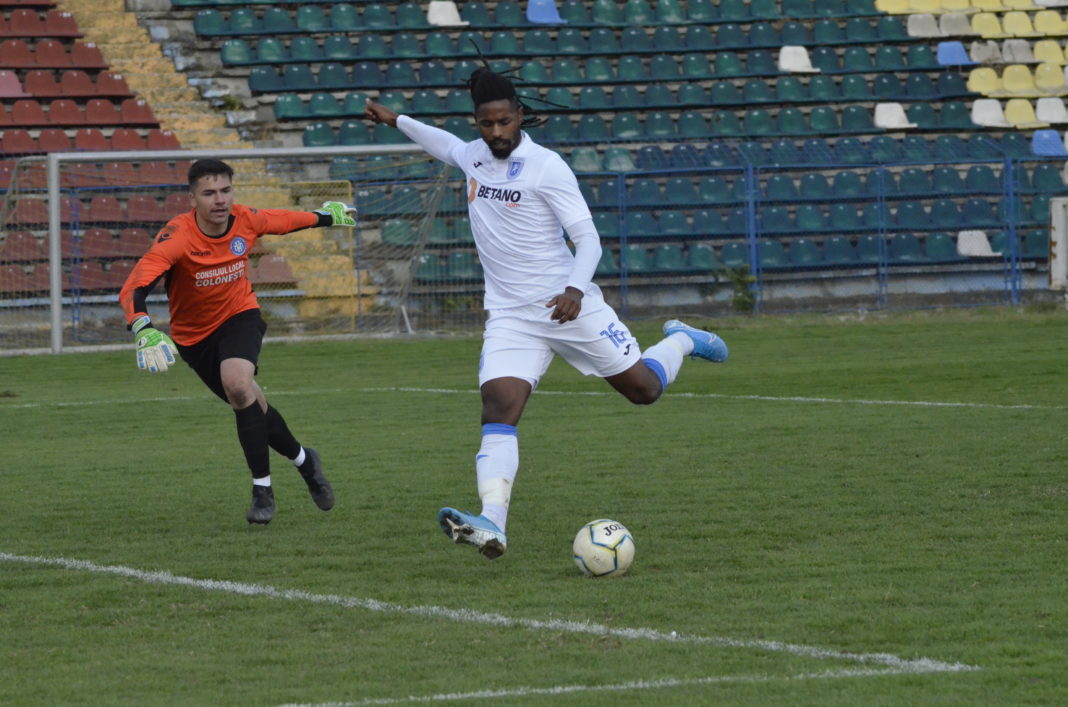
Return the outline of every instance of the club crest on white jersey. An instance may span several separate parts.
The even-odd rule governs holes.
[[[507,173],[507,179],[512,180],[517,179],[524,167],[524,158],[512,158],[509,162]]]

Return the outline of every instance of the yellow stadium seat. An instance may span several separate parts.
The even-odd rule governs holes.
[[[1004,115],[1007,121],[1013,124],[1017,129],[1030,129],[1048,127],[1049,124],[1038,121],[1032,104],[1029,100],[1022,98],[1014,98],[1006,102],[1004,109]]]
[[[986,39],[999,38],[1008,36],[1003,32],[1001,24],[998,17],[994,14],[989,12],[981,12],[972,16],[971,26],[974,33]]]
[[[909,12],[915,13],[939,14],[942,10],[942,4],[941,0],[908,0],[908,4]]]
[[[969,0],[941,0],[942,12],[967,12],[971,10],[972,6]]]
[[[968,90],[977,93],[985,95],[993,95],[1003,89],[1002,81],[993,68],[987,67],[979,67],[971,71],[968,76],[967,85]]]
[[[1018,37],[1025,37],[1044,36],[1043,32],[1036,32],[1035,28],[1032,24],[1030,16],[1026,12],[1018,11],[1012,11],[1004,14],[1002,18],[1002,25],[1004,33],[1009,36]]]
[[[1068,92],[1068,86],[1066,84],[1064,67],[1062,65],[1049,63],[1038,64],[1035,70],[1034,78],[1036,88],[1047,94],[1051,94],[1060,95]]]
[[[1009,9],[1018,10],[1033,10],[1038,8],[1031,0],[1003,0],[1005,7]]]
[[[876,0],[875,6],[878,11],[890,14],[907,14],[910,12],[909,5],[909,0]]]
[[[1036,30],[1041,34],[1047,36],[1058,36],[1068,34],[1068,24],[1056,10],[1045,9],[1035,13],[1033,22]]]
[[[1041,63],[1048,63],[1062,65],[1066,64],[1066,59],[1064,50],[1057,40],[1049,39],[1045,39],[1035,42],[1033,49],[1033,53],[1036,60]]]
[[[982,12],[994,12],[1003,11],[1005,8],[1001,1],[1002,0],[971,0],[971,7]]]
[[[1022,96],[1020,97],[1038,95],[1032,72],[1026,65],[1018,64],[1013,64],[1005,67],[1001,77],[1003,85],[1003,95]]]

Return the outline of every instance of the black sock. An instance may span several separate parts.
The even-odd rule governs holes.
[[[268,431],[267,418],[259,406],[258,401],[243,409],[235,410],[238,438],[245,455],[247,463],[254,479],[269,476],[270,472],[269,462]]]
[[[290,460],[294,459],[300,454],[301,446],[290,431],[284,419],[276,409],[268,405],[266,416],[266,421],[268,432],[268,440],[270,447]]]

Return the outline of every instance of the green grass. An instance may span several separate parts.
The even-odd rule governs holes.
[[[495,563],[447,542],[434,521],[442,504],[478,508],[472,464],[478,444],[477,337],[266,345],[259,379],[300,440],[320,450],[339,500],[327,515],[314,509],[296,473],[279,459],[273,471],[279,512],[271,526],[250,528],[243,519],[250,489],[231,414],[183,365],[163,377],[140,374],[131,353],[0,359],[0,554],[69,560],[414,607],[480,611],[527,621],[570,621],[721,639],[705,643],[577,633],[556,622],[540,629],[240,593],[31,562],[0,560],[0,704],[258,704],[340,702],[499,691],[493,704],[1051,704],[1068,702],[1065,654],[1068,458],[1065,436],[1067,316],[1056,311],[996,310],[883,316],[732,319],[713,323],[732,348],[728,365],[687,362],[668,397],[646,409],[631,406],[602,383],[555,362],[520,426],[521,465],[509,525],[509,553]],[[570,560],[570,540],[584,521],[613,517],[630,527],[639,548],[631,574],[616,580],[583,579]],[[885,665],[759,647],[759,641],[978,666],[977,671],[858,675],[831,672],[886,669]],[[644,688],[545,693],[541,689],[631,683]],[[646,346],[657,340],[654,324],[639,323],[633,329]],[[960,406],[867,404],[858,401],[951,402]]]

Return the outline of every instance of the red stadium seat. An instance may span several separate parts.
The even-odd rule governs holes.
[[[35,61],[35,67],[65,68],[71,66],[71,56],[67,51],[63,44],[57,40],[45,39],[37,42],[34,47]]]
[[[140,170],[141,179],[143,184],[148,185],[166,185],[181,184],[186,181],[181,176],[177,174],[175,168],[165,162],[156,161],[142,163]]]
[[[131,227],[124,229],[119,233],[117,247],[117,254],[121,256],[139,258],[146,252],[152,243],[152,235],[146,230],[142,228]]]
[[[133,94],[121,74],[109,72],[99,73],[95,86],[95,92],[101,96],[118,97],[125,97]]]
[[[263,255],[249,274],[251,281],[255,284],[269,284],[292,283],[296,280],[289,265],[283,256],[277,255]]]
[[[44,21],[45,31],[49,37],[70,38],[78,38],[83,36],[79,29],[76,21],[71,13],[55,9],[49,9],[46,14]]]
[[[115,197],[107,195],[95,195],[90,201],[81,220],[86,223],[102,224],[111,223],[124,223],[129,221],[128,216],[120,203]]]
[[[96,291],[110,289],[110,279],[101,262],[93,260],[82,260],[74,266],[71,278],[72,289],[78,289],[84,291]]]
[[[88,259],[97,258],[112,258],[120,255],[117,242],[112,233],[108,229],[94,227],[88,229],[81,235],[80,244],[81,257]]]
[[[147,141],[148,150],[174,150],[181,149],[181,145],[174,133],[168,130],[156,129],[152,129],[148,132]]]
[[[42,161],[28,161],[19,166],[17,171],[14,176],[18,181],[19,188],[42,189],[47,186],[47,177],[46,164]]]
[[[64,96],[71,97],[81,97],[94,96],[98,94],[97,86],[86,72],[79,69],[70,69],[62,72],[59,83]]]
[[[16,73],[8,70],[0,70],[0,98],[23,98],[29,95],[24,91]],[[7,55],[5,52],[7,48],[7,42],[0,43],[0,53],[4,58],[4,64],[8,65]]]
[[[132,222],[163,223],[160,205],[153,197],[146,195],[136,195],[129,198],[126,209],[129,220]]]
[[[14,160],[0,160],[0,189],[6,189],[10,187],[13,172],[15,168],[15,164]]]
[[[25,91],[36,97],[49,97],[65,95],[59,84],[55,79],[52,71],[39,69],[35,69],[27,72],[24,83]]]
[[[31,275],[31,285],[30,290],[35,292],[44,293],[50,291],[50,273],[51,271],[49,263],[43,262],[36,265]],[[64,271],[61,276],[61,286],[63,290],[70,290],[70,276]]]
[[[79,68],[106,69],[107,65],[99,49],[95,43],[78,41],[73,45],[70,55],[70,62],[73,67]]]
[[[48,116],[51,125],[74,126],[78,126],[86,124],[86,115],[74,101],[69,99],[61,99],[53,101],[50,105]]]
[[[98,128],[83,128],[76,131],[74,142],[76,151],[106,151],[111,149],[111,141]]]
[[[8,36],[27,38],[50,36],[46,30],[44,22],[36,10],[25,8],[12,10],[8,25]]]
[[[64,165],[61,176],[61,183],[65,186],[83,188],[100,186],[104,185],[101,175],[99,165],[88,163],[73,163]]]
[[[125,186],[138,185],[142,181],[138,170],[133,163],[127,162],[112,162],[101,165],[101,176],[103,184],[107,186]]]
[[[47,125],[49,121],[41,104],[36,99],[21,99],[15,101],[12,107],[11,114],[11,121],[13,125],[28,127],[33,127]]]
[[[0,293],[8,294],[23,293],[30,291],[33,287],[32,279],[27,273],[24,266],[15,264],[0,265]]]
[[[11,262],[33,262],[48,259],[42,244],[30,231],[12,231],[7,234],[0,248],[0,261]]]
[[[34,153],[39,151],[38,143],[27,130],[20,128],[12,128],[4,131],[2,137],[0,137],[0,152],[15,153]]]
[[[0,126],[5,128],[12,125],[12,121],[10,112],[6,106],[0,105]]]
[[[114,105],[109,99],[97,98],[89,100],[85,108],[85,122],[90,125],[115,125],[120,123],[120,117]]]
[[[164,202],[163,211],[164,220],[168,220],[173,217],[191,210],[190,199],[189,195],[185,193],[172,193],[167,196]]]
[[[107,271],[109,286],[114,289],[121,289],[136,264],[136,260],[118,260],[111,263]]]
[[[127,128],[118,128],[113,131],[111,138],[112,149],[123,151],[136,151],[146,149],[146,145],[145,140],[136,130]]]
[[[48,223],[48,211],[45,201],[40,198],[24,197],[17,201],[15,209],[13,210],[9,219],[10,223],[29,225],[43,225]]]
[[[24,40],[18,39],[8,39],[0,43],[0,54],[3,58],[4,67],[9,69],[28,68],[34,68],[38,67],[36,55],[31,51],[29,46]]]
[[[122,101],[119,111],[121,116],[120,124],[141,125],[158,125],[158,122],[153,114],[151,109],[145,100],[136,98],[127,98]]]
[[[41,130],[38,139],[39,146],[42,151],[47,153],[56,152],[68,152],[73,149],[73,145],[70,139],[64,130],[57,128],[46,128]]]

